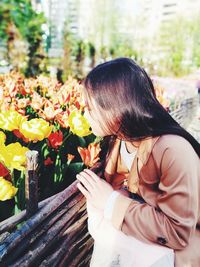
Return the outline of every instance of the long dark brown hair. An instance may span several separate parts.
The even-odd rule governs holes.
[[[87,76],[84,82],[85,92],[88,98],[93,97],[101,110],[103,117],[105,118],[106,124],[113,136],[130,141],[141,140],[145,138],[159,136],[167,134],[172,134],[181,136],[188,140],[200,158],[200,144],[184,129],[176,122],[159,102],[156,97],[153,83],[143,68],[139,66],[132,60],[128,58],[118,58],[99,65],[92,70]]]

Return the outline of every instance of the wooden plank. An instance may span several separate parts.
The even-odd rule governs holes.
[[[38,209],[38,177],[37,173],[38,163],[38,158],[39,154],[38,151],[33,150],[31,151],[26,152],[27,165],[26,172],[25,186],[26,206],[26,217],[28,218],[32,216]]]

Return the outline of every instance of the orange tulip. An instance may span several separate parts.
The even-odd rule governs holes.
[[[88,148],[86,148],[78,147],[78,151],[82,159],[82,160],[87,167],[91,167],[100,159],[99,157],[99,153],[101,149],[99,143],[92,143],[90,144],[89,144]]]
[[[47,120],[51,120],[55,118],[54,117],[58,114],[62,112],[62,109],[58,108],[54,105],[48,100],[47,99],[44,103],[44,105],[43,110],[42,110],[39,112],[40,116]]]
[[[67,164],[70,164],[73,159],[74,159],[75,155],[71,154],[67,154]]]
[[[56,115],[55,120],[56,121],[62,126],[60,127],[67,128],[69,127],[68,118],[69,120],[69,113],[67,109],[66,111],[64,111]]]
[[[32,98],[31,105],[34,110],[39,110],[43,107],[45,99],[38,94],[37,92],[33,92]]]

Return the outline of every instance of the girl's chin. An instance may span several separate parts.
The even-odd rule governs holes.
[[[104,137],[107,135],[99,131],[94,131],[96,130],[92,129],[92,132],[95,136],[100,137]]]

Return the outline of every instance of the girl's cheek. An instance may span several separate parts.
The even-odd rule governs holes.
[[[89,116],[90,118],[88,110],[86,108],[84,112],[84,117],[89,121],[90,119]]]
[[[85,119],[86,118],[92,128],[93,122],[93,120],[88,111],[89,110],[85,110],[84,115]]]

